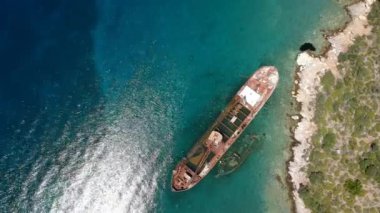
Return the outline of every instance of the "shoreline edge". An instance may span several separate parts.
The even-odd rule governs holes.
[[[289,192],[292,203],[292,211],[300,213],[309,213],[311,212],[305,205],[298,192],[301,186],[309,184],[309,180],[306,172],[308,164],[308,158],[312,148],[311,139],[314,134],[317,130],[317,126],[314,122],[316,99],[319,92],[320,84],[320,80],[326,71],[330,70],[336,78],[341,78],[340,74],[337,67],[339,65],[338,56],[342,53],[346,52],[358,36],[362,36],[370,34],[372,29],[368,22],[367,17],[375,0],[362,0],[353,4],[346,6],[345,9],[349,17],[349,21],[339,28],[324,36],[328,43],[325,51],[318,55],[313,55],[307,52],[299,53],[296,60],[297,65],[292,96],[297,106],[296,115],[291,116],[291,122],[296,120],[295,129],[291,133],[291,138],[293,141],[290,148],[291,156],[287,163],[287,180],[289,187]]]

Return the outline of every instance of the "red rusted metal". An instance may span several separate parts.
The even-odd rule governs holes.
[[[189,152],[186,157],[182,159],[173,171],[172,184],[172,190],[177,192],[187,190],[193,187],[204,178],[241,134],[267,101],[273,92],[277,85],[279,78],[277,69],[272,66],[265,66],[257,70],[241,88],[214,123],[198,141]]]

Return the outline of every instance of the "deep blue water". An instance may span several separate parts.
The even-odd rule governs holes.
[[[308,1],[306,5],[303,0],[233,1],[144,1],[102,0],[97,1],[41,0],[2,0],[0,11],[0,212],[57,212],[198,212],[289,212],[287,192],[275,179],[275,175],[283,176],[287,149],[286,112],[289,106],[295,55],[299,46],[306,41],[318,42],[321,33],[312,33],[320,24],[321,18],[339,9],[331,0]],[[229,99],[252,72],[262,64],[275,64],[280,70],[281,82],[274,96],[240,140],[249,140],[253,133],[266,135],[247,162],[235,174],[221,178],[207,177],[199,186],[186,193],[172,194],[169,186],[171,170],[222,109]]]

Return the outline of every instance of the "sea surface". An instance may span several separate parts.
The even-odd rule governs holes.
[[[320,49],[322,42],[321,30],[344,18],[343,11],[333,0],[223,0],[193,1],[115,0],[18,0],[3,0],[0,7],[0,212],[290,212],[290,204],[285,181],[285,169],[290,140],[286,121],[290,107],[295,58],[301,43],[312,42]],[[214,171],[191,191],[173,194],[170,189],[171,170],[213,121],[247,78],[261,65],[274,65],[278,67],[281,80],[273,96],[239,140],[244,142],[256,135],[260,136],[252,155],[237,171],[227,176],[216,178]]]

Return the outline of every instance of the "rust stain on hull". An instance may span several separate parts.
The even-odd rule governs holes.
[[[171,184],[172,190],[176,192],[183,191],[190,189],[203,179],[217,163],[245,129],[264,105],[272,94],[277,85],[279,78],[278,72],[276,68],[272,66],[265,66],[258,69],[247,81],[240,89],[214,123],[198,141],[192,148],[185,157],[181,160],[173,171],[173,175]]]

